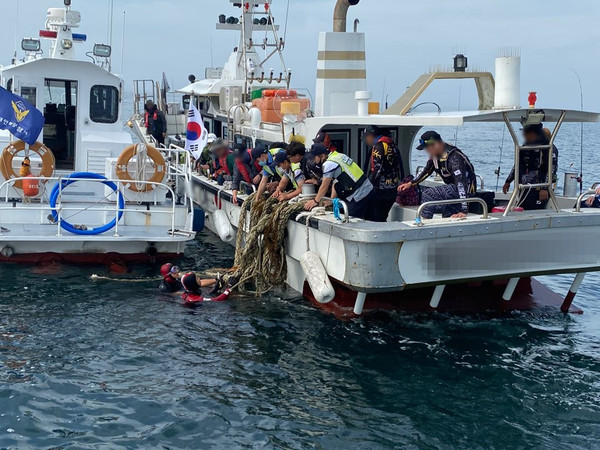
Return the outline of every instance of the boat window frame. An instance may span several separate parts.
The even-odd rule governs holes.
[[[120,101],[119,90],[118,88],[112,85],[104,84],[96,84],[91,86],[90,91],[90,95],[89,116],[91,121],[95,123],[104,124],[114,124],[118,122],[119,116],[119,105]],[[112,91],[114,94],[114,105],[116,106],[115,111],[114,117],[108,118],[104,116],[106,118],[101,118],[96,115],[94,117],[93,109],[92,105],[95,104],[94,99],[95,96],[94,91],[99,88],[103,89],[107,91]],[[103,107],[103,111],[105,112],[108,110]]]

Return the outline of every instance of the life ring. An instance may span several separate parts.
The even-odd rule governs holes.
[[[136,149],[139,144],[135,144],[126,148],[119,156],[116,163],[116,174],[119,179],[125,182],[129,190],[136,192],[147,192],[155,189],[156,185],[154,184],[137,184],[129,173],[128,168],[129,163],[136,154]],[[166,175],[166,167],[165,160],[161,153],[155,148],[146,144],[147,154],[151,159],[155,168],[154,175],[148,180],[141,180],[155,183],[162,183]]]
[[[0,158],[0,170],[5,180],[8,180],[21,177],[15,172],[12,163],[16,154],[25,150],[26,145],[24,141],[18,140],[5,147]],[[55,158],[51,150],[46,146],[40,142],[37,142],[29,147],[29,149],[38,155],[42,161],[42,168],[40,172],[39,177],[49,178],[53,176],[55,169]],[[14,181],[13,187],[19,189],[23,189],[23,180]]]
[[[54,186],[49,199],[49,204],[51,208],[51,213],[55,222],[60,221],[61,228],[73,234],[89,236],[102,234],[114,228],[123,215],[125,207],[125,201],[123,196],[117,185],[102,175],[93,173],[82,172],[73,173]],[[83,230],[76,227],[59,216],[57,209],[57,204],[59,197],[66,188],[77,181],[86,179],[93,180],[98,180],[105,185],[112,189],[117,195],[117,199],[119,210],[117,216],[108,223],[100,227],[89,230],[87,229]]]

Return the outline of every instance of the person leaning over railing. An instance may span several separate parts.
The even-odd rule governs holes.
[[[258,164],[254,164],[251,153],[243,144],[237,144],[235,150],[235,162],[232,180],[232,195],[234,204],[238,202],[238,193],[240,189],[240,185],[243,181],[249,185],[259,186],[260,178],[260,172],[262,168]],[[246,192],[248,195],[252,193],[252,190]]]
[[[405,191],[412,187],[420,184],[435,172],[442,178],[445,185],[424,189],[422,193],[422,203],[437,201],[466,199],[476,194],[476,176],[474,168],[467,156],[455,146],[445,143],[436,131],[428,131],[421,136],[420,144],[416,149],[421,150],[425,149],[430,156],[424,169],[412,182],[404,183],[397,188],[399,192]],[[468,204],[464,202],[447,205],[434,205],[427,207],[423,210],[422,217],[426,219],[432,219],[434,214],[440,214],[445,218],[449,217],[456,218],[465,218],[468,212]]]

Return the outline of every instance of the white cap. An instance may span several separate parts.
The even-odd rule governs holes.
[[[217,136],[215,134],[211,133],[208,134],[207,142],[208,144],[212,144],[217,138]]]

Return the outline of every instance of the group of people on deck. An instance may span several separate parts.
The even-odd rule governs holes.
[[[384,131],[375,126],[369,126],[361,134],[367,149],[367,155],[362,166],[333,145],[327,132],[319,132],[308,150],[300,137],[293,136],[290,143],[278,142],[268,146],[258,145],[251,150],[240,144],[230,149],[228,142],[213,135],[209,135],[209,144],[196,164],[196,170],[222,183],[230,182],[235,204],[240,193],[249,194],[255,189],[259,197],[267,194],[281,201],[288,201],[300,195],[304,184],[316,185],[316,196],[306,203],[306,210],[312,210],[325,198],[339,198],[347,203],[350,216],[376,222],[386,222],[395,202],[405,206],[415,206],[420,203],[448,200],[466,200],[453,203],[428,206],[422,212],[423,219],[432,219],[437,213],[445,218],[465,218],[469,211],[467,199],[477,195],[477,180],[474,166],[462,150],[444,141],[437,131],[427,131],[421,136],[417,149],[427,152],[428,159],[424,169],[415,177],[406,174],[400,150],[392,138]],[[538,147],[550,144],[550,132],[540,124],[526,126],[523,130],[524,144],[532,148],[521,152],[519,168],[520,184],[538,184],[547,182],[550,151]],[[548,188],[533,188],[525,192],[518,206],[526,210],[545,209],[549,200]],[[433,187],[419,187],[434,173],[444,183]],[[555,182],[559,153],[554,145],[551,155],[553,163],[553,182]],[[503,186],[504,193],[508,192],[515,177],[514,167]]]

